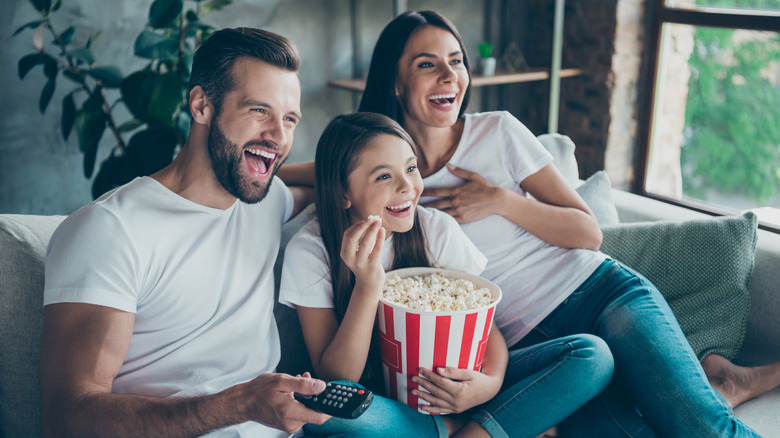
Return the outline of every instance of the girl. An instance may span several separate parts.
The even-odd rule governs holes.
[[[315,162],[315,197],[317,216],[296,234],[286,248],[280,291],[280,301],[297,309],[305,341],[317,376],[322,379],[359,381],[380,394],[383,387],[375,341],[375,317],[386,270],[415,266],[435,266],[479,274],[487,261],[461,231],[454,219],[443,213],[417,206],[423,188],[413,141],[399,125],[387,117],[371,113],[358,113],[336,117],[326,128],[318,143]],[[453,368],[421,369],[414,382],[429,392],[413,390],[413,394],[432,404],[422,409],[434,414],[461,413],[481,404],[469,413],[474,422],[463,416],[423,415],[396,401],[377,396],[371,407],[357,420],[332,419],[321,426],[307,426],[307,433],[331,434],[344,432],[372,436],[448,436],[456,433],[460,436],[536,436],[553,426],[601,391],[611,378],[612,359],[603,342],[592,336],[570,336],[523,349],[514,354],[507,371],[507,345],[495,325],[491,332],[481,372]],[[564,398],[564,404],[550,402]],[[494,398],[503,384],[504,390]]]
[[[432,206],[450,213],[489,260],[483,276],[501,286],[504,296],[496,312],[496,322],[513,350],[544,340],[574,333],[593,333],[607,342],[615,360],[615,377],[607,391],[559,427],[561,435],[618,436],[757,436],[737,419],[719,394],[708,384],[707,377],[662,296],[648,280],[597,251],[603,238],[593,213],[551,164],[551,158],[529,130],[507,112],[464,114],[470,91],[469,61],[461,38],[453,24],[435,11],[406,12],[389,23],[380,35],[374,51],[360,110],[382,113],[401,123],[420,147],[419,166]]]

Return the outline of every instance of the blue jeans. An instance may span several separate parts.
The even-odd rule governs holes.
[[[510,351],[508,365],[502,390],[494,399],[469,411],[476,413],[471,417],[494,437],[534,437],[561,422],[589,400],[604,390],[612,378],[613,362],[608,347],[601,339],[591,335],[573,335]],[[330,435],[341,433],[370,437],[392,437],[415,436],[447,437],[448,433],[441,416],[422,414],[399,402],[382,397],[375,396],[373,403],[362,416],[354,420],[333,418],[322,425],[305,425],[306,435]]]
[[[608,259],[572,294],[528,335],[519,344],[532,344],[544,339],[555,338],[571,333],[592,333],[605,340],[614,357],[615,367],[613,381],[605,392],[591,401],[559,426],[560,436],[636,437],[759,437],[756,433],[736,418],[723,397],[711,387],[701,366],[680,328],[668,305],[657,289],[644,277],[616,261]]]

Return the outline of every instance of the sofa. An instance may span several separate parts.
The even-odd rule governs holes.
[[[760,365],[780,360],[780,291],[780,235],[757,229],[755,216],[749,213],[738,216],[714,218],[679,207],[611,188],[607,174],[600,172],[583,181],[578,176],[573,144],[568,137],[554,134],[539,137],[553,155],[562,172],[595,211],[604,231],[603,251],[641,272],[651,279],[669,299],[694,349],[700,356],[714,352],[725,356],[742,365]],[[38,364],[43,327],[42,293],[44,284],[44,258],[49,238],[64,216],[0,214],[0,438],[37,437],[41,435],[40,428]],[[311,369],[294,310],[278,305],[275,311],[282,341],[282,358],[278,370],[295,374]],[[735,414],[764,437],[780,437],[780,387],[737,407]],[[284,226],[283,245],[297,229],[314,215],[312,206]]]

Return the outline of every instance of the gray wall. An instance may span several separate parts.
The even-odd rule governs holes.
[[[91,201],[90,182],[82,174],[82,158],[74,132],[66,143],[59,131],[62,97],[73,88],[72,83],[60,77],[50,106],[43,116],[38,109],[38,97],[45,81],[42,69],[37,67],[23,80],[18,79],[17,62],[21,57],[35,50],[32,44],[32,29],[11,38],[17,28],[38,18],[28,0],[1,0],[4,12],[0,18],[0,80],[0,156],[0,213],[49,214],[68,214]],[[333,116],[354,110],[352,93],[326,86],[329,79],[350,77],[352,70],[349,0],[236,0],[224,10],[206,16],[203,20],[219,27],[251,26],[264,28],[284,35],[296,44],[301,54],[302,107],[304,118],[297,131],[290,162],[313,159],[316,142],[322,129]],[[92,47],[101,65],[116,65],[126,74],[144,66],[146,61],[133,57],[132,43],[145,24],[151,0],[115,1],[93,0],[64,0],[60,10],[53,14],[55,28],[61,32],[70,26],[76,26],[76,41],[83,41],[97,29],[102,32]],[[476,45],[484,33],[484,2],[469,0],[407,1],[408,9],[436,9],[449,18],[459,27],[471,56],[476,56]],[[360,34],[360,56],[363,73],[367,70],[373,46],[380,31],[392,17],[392,2],[388,0],[357,0]],[[99,149],[98,164],[108,155],[115,143],[110,135],[105,135]],[[120,123],[129,118],[127,114],[118,116]]]

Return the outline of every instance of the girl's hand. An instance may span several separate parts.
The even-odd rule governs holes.
[[[430,393],[417,389],[412,390],[413,395],[429,402],[431,406],[423,406],[422,409],[433,414],[450,413],[459,413],[490,400],[497,394],[501,387],[502,383],[501,379],[492,377],[477,371],[449,367],[445,368],[437,368],[437,372],[423,368],[419,370],[420,376],[414,376],[412,380]]]
[[[381,263],[381,254],[385,239],[385,231],[378,220],[366,220],[355,224],[346,230],[343,237],[340,255],[346,265],[354,274],[356,278],[356,289],[366,289],[380,291],[384,283],[385,273]]]
[[[456,219],[458,223],[470,223],[484,218],[497,212],[503,201],[503,189],[493,184],[478,174],[447,164],[447,168],[453,174],[467,181],[456,188],[440,188],[424,189],[423,196],[439,197],[444,198],[426,204],[425,206],[442,210],[448,213]]]

